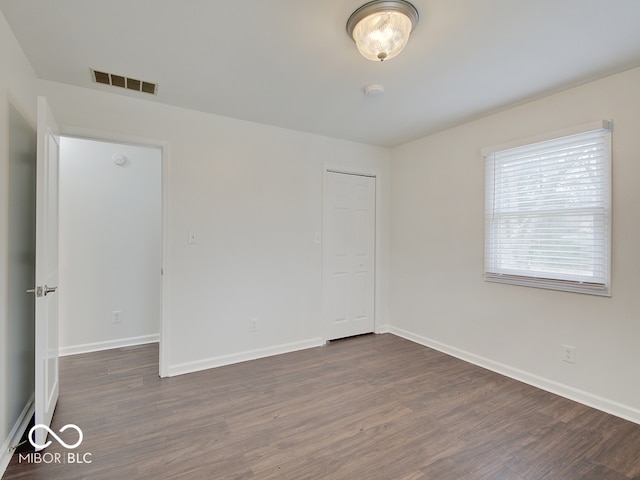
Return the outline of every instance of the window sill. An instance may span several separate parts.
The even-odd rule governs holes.
[[[544,278],[531,277],[516,275],[485,273],[485,281],[490,282],[516,285],[547,289],[600,296],[611,297],[609,285],[599,283],[594,283]]]

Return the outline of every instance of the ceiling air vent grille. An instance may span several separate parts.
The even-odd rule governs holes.
[[[139,80],[105,72],[95,70],[91,69],[92,75],[94,82],[109,85],[124,88],[135,91],[147,93],[155,95],[157,92],[157,84]]]

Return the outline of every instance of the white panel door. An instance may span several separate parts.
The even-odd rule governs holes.
[[[323,314],[329,340],[373,332],[375,328],[374,306],[375,300],[375,177],[364,176],[331,172],[327,171],[325,175],[325,183],[323,209]]]
[[[36,288],[32,291],[35,295],[35,424],[50,425],[58,397],[59,388],[58,375],[58,295],[56,291],[58,284],[58,188],[59,136],[56,124],[45,98],[39,96],[38,101],[37,145],[36,226]],[[45,444],[47,432],[44,428],[35,429],[37,445]]]

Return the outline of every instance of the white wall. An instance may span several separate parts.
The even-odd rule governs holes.
[[[35,206],[34,199],[36,92],[36,77],[6,22],[4,16],[0,13],[0,261],[0,475],[4,470],[10,458],[9,446],[18,438],[21,421],[28,420],[34,385],[33,298],[28,298],[24,290],[33,286]]]
[[[157,340],[159,334],[161,261],[161,149],[63,137],[60,146],[60,252],[59,288],[60,302],[60,354],[76,353]],[[113,155],[123,155],[126,160],[122,165],[114,164]],[[114,323],[114,311],[121,312],[120,321]]]
[[[210,115],[112,94],[40,80],[38,93],[46,96],[62,130],[68,134],[81,132],[134,140],[149,139],[165,142],[169,158],[164,187],[170,228],[165,245],[169,262],[165,265],[167,314],[165,337],[169,352],[169,373],[174,374],[261,355],[319,344],[325,335],[321,319],[321,247],[314,243],[315,232],[321,231],[323,163],[379,171],[381,200],[377,269],[378,286],[376,310],[378,325],[388,324],[388,225],[390,150]],[[186,242],[189,230],[198,234],[198,244],[190,245]],[[249,332],[249,321],[258,318],[258,332]]]
[[[525,104],[479,120],[430,136],[395,149],[392,158],[391,256],[391,318],[396,332],[466,359],[640,422],[640,384],[638,373],[640,362],[640,247],[640,157],[640,69],[635,69]],[[479,149],[602,119],[613,119],[613,202],[612,297],[608,298],[483,282],[484,164]],[[576,365],[561,362],[561,347],[565,343],[576,347]]]

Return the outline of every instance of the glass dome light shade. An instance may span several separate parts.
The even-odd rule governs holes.
[[[419,15],[415,7],[405,0],[373,0],[361,6],[349,18],[347,24],[347,32],[355,42],[360,53],[366,58],[373,61],[381,61],[392,58],[401,52],[406,45],[412,30],[418,22]]]
[[[381,61],[391,59],[401,52],[405,47],[408,41],[412,26],[410,19],[404,14],[397,12],[385,12],[383,13],[370,15],[359,22],[354,29],[353,36],[359,51],[365,58],[375,61]]]

